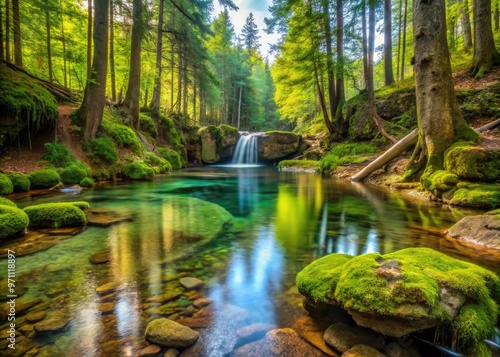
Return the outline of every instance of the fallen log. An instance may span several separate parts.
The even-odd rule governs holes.
[[[486,130],[490,130],[495,128],[499,126],[500,126],[500,119],[498,119],[494,121],[476,129],[475,130],[475,131],[480,133],[486,131]]]

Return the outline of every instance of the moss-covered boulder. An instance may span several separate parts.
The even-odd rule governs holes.
[[[17,205],[12,201],[4,197],[0,197],[0,205],[4,205],[13,207],[17,207]]]
[[[69,185],[73,185],[78,184],[86,177],[87,177],[87,172],[75,164],[73,164],[63,169],[60,174],[61,181],[65,184]]]
[[[129,179],[136,180],[148,180],[153,178],[155,174],[154,169],[150,167],[150,166],[143,162],[138,161],[124,165],[124,173]]]
[[[0,195],[7,195],[12,193],[13,191],[14,193],[14,187],[12,182],[8,176],[4,174],[0,174]]]
[[[473,183],[461,182],[456,185],[457,189],[443,196],[445,202],[452,205],[461,206],[474,207],[486,209],[500,208],[500,184],[479,184]]]
[[[399,337],[412,332],[433,327],[443,327],[443,331],[451,331],[451,335],[461,337],[453,341],[457,349],[470,355],[479,356],[484,348],[483,340],[493,334],[499,313],[500,293],[500,279],[496,274],[478,266],[452,258],[428,248],[409,248],[383,255],[375,253],[354,257],[338,254],[329,255],[319,259],[302,270],[297,276],[297,284],[299,291],[313,304],[340,305],[350,313],[358,324],[389,336]]]
[[[447,231],[448,236],[470,243],[494,249],[500,250],[500,211],[496,214],[480,215],[464,217]]]
[[[60,177],[56,170],[50,169],[44,169],[32,172],[28,175],[31,185],[31,189],[43,189],[52,188],[60,182]]]
[[[222,134],[220,129],[217,126],[212,125],[200,128],[198,134],[200,138],[201,148],[201,157],[202,163],[208,164],[212,164],[218,162],[221,158],[220,154],[222,145]]]
[[[219,126],[222,138],[221,143],[220,155],[221,159],[225,159],[229,158],[233,156],[236,145],[239,138],[239,133],[237,128],[224,124]]]
[[[29,226],[38,228],[42,227],[55,228],[79,226],[85,225],[86,219],[84,212],[81,210],[89,207],[88,203],[84,202],[79,202],[67,203],[60,202],[56,203],[47,203],[25,207],[24,212],[29,216]]]
[[[445,166],[446,170],[456,175],[461,179],[466,180],[487,182],[488,181],[495,181],[500,179],[500,148],[488,150],[479,146],[464,142],[460,142],[451,146],[445,153]]]
[[[29,191],[31,187],[31,183],[28,177],[25,175],[18,173],[13,173],[8,175],[12,183],[14,188],[14,192],[25,192]]]
[[[18,208],[11,205],[6,205],[0,202],[0,239],[6,238],[17,234],[23,232],[27,227],[29,223],[28,215],[22,210]]]
[[[265,160],[274,160],[284,158],[296,152],[299,146],[300,138],[297,134],[291,132],[279,131],[269,131],[259,137],[259,157]]]
[[[158,150],[161,157],[169,162],[171,166],[171,169],[175,170],[179,169],[183,167],[183,163],[179,153],[172,149],[167,147],[159,147]]]
[[[164,158],[158,156],[153,153],[150,152],[145,155],[143,159],[146,164],[152,168],[156,174],[159,174],[171,172],[173,167],[172,167],[171,163]]]

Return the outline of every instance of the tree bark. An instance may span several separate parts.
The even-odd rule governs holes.
[[[419,133],[420,138],[419,142],[427,159],[426,168],[421,178],[422,182],[435,171],[443,169],[444,157],[445,150],[454,142],[457,129],[468,128],[461,114],[455,94],[453,85],[449,50],[447,43],[445,8],[444,0],[415,0],[413,8],[414,60],[414,69],[416,85],[416,102]]]
[[[473,0],[473,7],[474,29],[474,52],[471,71],[471,75],[480,80],[484,75],[487,72],[491,69],[493,65],[500,64],[500,55],[496,49],[495,46],[492,29],[491,12],[491,0]]]
[[[68,87],[68,80],[67,61],[66,40],[64,29],[63,3],[62,0],[60,0],[61,18],[61,39],[63,51],[63,77],[64,75],[63,82],[65,87]]]
[[[116,89],[116,78],[115,65],[114,42],[114,5],[112,0],[110,0],[109,19],[110,17],[109,26],[109,54],[110,76],[111,82],[112,102],[116,102],[117,98]]]
[[[83,101],[77,115],[84,121],[85,125],[84,137],[88,140],[94,139],[101,124],[105,101],[105,96],[107,73],[108,47],[108,24],[109,0],[95,0],[95,14],[93,32],[94,48],[93,63],[90,80],[86,84]]]
[[[87,79],[90,79],[91,75],[92,63],[92,33],[93,19],[92,0],[88,0],[87,6],[88,10],[87,27]]]
[[[51,33],[50,20],[49,11],[45,10],[46,33],[47,58],[49,80],[52,84],[53,80],[53,74],[52,61],[51,40]]]
[[[186,56],[183,56],[183,93],[182,97],[183,101],[182,106],[183,110],[182,112],[184,117],[187,118],[188,112],[188,75],[187,60]]]
[[[472,34],[470,18],[469,13],[469,9],[468,0],[457,0],[460,5],[459,12],[460,10],[460,20],[464,35],[464,49],[467,53],[472,49]]]
[[[339,137],[345,137],[348,129],[343,117],[343,108],[345,101],[344,67],[343,38],[344,31],[343,30],[344,25],[343,6],[343,0],[337,0],[336,7],[336,44],[337,54],[336,93],[336,98],[337,102],[336,107],[335,122]]]
[[[0,60],[4,60],[5,58],[4,42],[3,25],[3,20],[1,6],[0,7]]]
[[[155,82],[152,99],[150,104],[150,108],[154,111],[160,111],[161,86],[162,66],[163,33],[164,11],[164,0],[160,0],[159,7],[159,13],[157,33],[156,59],[156,71]]]
[[[23,68],[22,48],[21,37],[21,32],[20,13],[19,0],[12,0],[13,23],[14,45],[14,61],[17,66]]]
[[[401,58],[401,81],[404,80],[405,61],[406,47],[406,38],[407,24],[408,4],[408,0],[405,0],[404,7],[403,29],[402,53]]]
[[[133,119],[133,127],[138,130],[139,126],[140,96],[141,61],[141,46],[143,26],[143,7],[142,0],[133,0],[133,20],[131,40],[130,67],[127,91],[125,96],[124,103]]]
[[[171,39],[171,48],[170,69],[170,73],[171,71],[170,79],[171,83],[170,99],[170,103],[171,111],[173,111],[174,107],[174,79],[175,57],[175,38],[173,33],[172,32]],[[171,27],[175,29],[175,13],[172,9],[171,12]]]
[[[195,80],[193,80],[193,122],[196,126],[197,116],[197,85]]]
[[[5,3],[6,3],[5,20],[6,25],[5,26],[6,30],[5,31],[5,57],[6,61],[11,62],[10,41],[10,0],[6,0]]]
[[[402,35],[401,31],[402,19],[402,0],[399,0],[399,7],[398,28],[398,43],[397,56],[396,75],[396,79],[399,80],[400,78],[400,69],[401,49],[401,39]]]
[[[335,92],[334,67],[333,61],[332,38],[332,34],[330,21],[329,2],[328,0],[322,0],[324,21],[326,52],[327,78],[328,96],[330,111],[330,118],[334,118],[336,114],[338,100],[336,99]]]
[[[384,0],[384,73],[385,85],[389,85],[394,83],[393,67],[392,60],[392,4],[391,0]]]

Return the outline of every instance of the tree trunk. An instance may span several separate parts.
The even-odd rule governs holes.
[[[406,38],[407,24],[408,4],[408,0],[405,0],[404,7],[403,29],[402,53],[401,60],[401,80],[404,80],[405,58],[406,48]]]
[[[494,18],[494,30],[497,31],[498,31],[500,27],[500,23],[499,18],[500,18],[499,13],[500,12],[499,9],[500,6],[498,0],[495,5]]]
[[[159,13],[157,33],[156,59],[156,71],[155,82],[152,99],[150,104],[150,108],[154,111],[160,111],[161,86],[162,66],[163,33],[164,11],[164,0],[160,0],[159,7]]]
[[[398,27],[398,42],[397,59],[396,74],[396,78],[398,81],[400,77],[399,72],[400,74],[400,69],[401,49],[401,39],[402,35],[401,31],[402,19],[402,0],[399,0],[399,8]]]
[[[240,129],[240,125],[241,107],[242,90],[242,86],[240,86],[239,94],[238,107],[237,124],[237,128],[238,130]]]
[[[13,23],[14,45],[14,61],[17,66],[22,68],[23,66],[22,50],[21,37],[20,11],[19,4],[19,0],[12,0]]]
[[[330,118],[335,118],[337,108],[338,100],[336,99],[335,92],[334,67],[333,59],[332,40],[332,34],[330,21],[329,2],[328,0],[322,0],[324,20],[326,51],[327,78],[328,97],[330,110]]]
[[[338,136],[342,138],[346,136],[348,128],[343,117],[343,108],[345,101],[344,67],[343,40],[344,28],[343,4],[343,0],[337,0],[336,7],[336,41],[337,57],[336,98],[337,102],[336,107],[337,108],[335,118],[336,127],[338,132]]]
[[[61,18],[61,39],[63,51],[63,77],[64,75],[63,82],[65,87],[68,87],[68,79],[67,62],[66,41],[66,39],[64,29],[63,3],[62,0],[60,0]]]
[[[381,118],[376,111],[374,89],[374,79],[373,75],[374,59],[375,24],[375,4],[373,0],[369,0],[369,20],[368,43],[365,77],[366,88],[368,96],[369,111],[381,135],[394,142],[398,141],[386,132]],[[363,17],[367,17],[366,16],[363,9]],[[366,32],[366,23],[364,29]],[[366,34],[362,37],[366,38]]]
[[[133,127],[138,130],[139,127],[140,95],[141,60],[141,45],[143,26],[143,20],[142,16],[143,8],[142,0],[133,0],[133,22],[131,40],[130,67],[127,91],[125,97],[124,103],[133,119]]]
[[[173,111],[174,107],[174,79],[175,57],[175,38],[173,33],[172,32],[171,39],[171,49],[170,68],[171,74],[170,79],[171,83],[170,102],[171,111]],[[175,28],[175,13],[172,9],[171,12],[171,25],[172,29]]]
[[[456,48],[456,17],[454,11],[448,11],[447,20],[448,45],[450,49],[455,50]],[[448,9],[452,7],[454,3],[454,0],[448,0],[448,5],[447,3]]]
[[[110,76],[111,82],[112,102],[116,102],[117,98],[116,89],[116,80],[115,65],[114,42],[114,5],[112,0],[110,1],[109,18],[110,18],[109,25],[109,54]]]
[[[5,60],[4,39],[3,28],[3,20],[1,6],[0,7],[0,60]]]
[[[84,137],[88,140],[94,139],[101,124],[105,101],[105,96],[107,73],[108,45],[108,22],[109,0],[95,0],[95,13],[93,37],[94,41],[94,48],[93,63],[90,80],[86,84],[83,101],[77,115],[84,121],[85,125]]]
[[[491,12],[491,0],[473,0],[473,7],[474,29],[474,50],[473,61],[471,71],[471,75],[477,79],[481,79],[485,73],[489,71],[493,65],[500,64],[500,55],[496,49],[495,46],[492,29]]]
[[[5,37],[5,59],[9,62],[11,61],[10,44],[10,0],[6,0],[5,23],[6,23],[5,28],[6,28]]]
[[[52,62],[51,41],[51,33],[50,20],[49,11],[45,10],[46,33],[47,58],[49,80],[52,84],[53,80],[53,73]]]
[[[178,84],[177,93],[177,113],[181,114],[182,94],[182,63],[181,46],[179,43],[178,48],[178,53],[177,57],[178,61],[177,65],[178,69],[178,75],[177,86]]]
[[[389,85],[394,83],[393,67],[392,60],[392,4],[391,0],[384,0],[384,71],[385,85]]]
[[[323,117],[324,122],[328,130],[330,138],[331,137],[335,134],[335,128],[332,123],[329,117],[329,113],[328,112],[322,84],[320,78],[320,76],[317,69],[316,64],[314,64],[314,73],[317,90],[317,92],[320,103],[321,110]]]
[[[455,140],[457,131],[463,132],[470,130],[462,117],[455,94],[453,85],[449,51],[447,41],[445,10],[444,0],[415,0],[413,8],[414,60],[414,69],[416,85],[416,102],[419,133],[419,144],[427,158],[427,165],[421,179],[421,183],[434,172],[443,169],[445,151]]]
[[[182,105],[183,111],[183,115],[186,119],[187,118],[188,112],[188,76],[187,59],[184,55],[183,57],[183,93],[182,97],[183,101]]]
[[[92,29],[93,23],[92,18],[93,20],[92,0],[88,0],[87,6],[88,10],[88,15],[87,22],[88,20],[87,29],[87,80],[90,79],[91,75],[92,63]]]
[[[459,9],[460,13],[460,17],[461,25],[463,30],[464,38],[464,51],[469,52],[472,47],[472,37],[471,24],[469,14],[469,9],[468,0],[457,0],[460,5]]]
[[[197,86],[195,81],[193,78],[193,122],[196,126],[197,116]]]

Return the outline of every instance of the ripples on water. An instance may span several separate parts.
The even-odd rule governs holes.
[[[63,331],[47,334],[36,334],[33,340],[21,341],[20,346],[33,343],[43,356],[134,356],[145,344],[142,336],[148,321],[161,317],[176,317],[191,306],[193,300],[202,297],[214,299],[208,314],[202,319],[190,321],[201,325],[202,344],[196,354],[200,356],[222,356],[234,347],[238,326],[259,322],[289,327],[305,313],[300,306],[301,299],[294,287],[295,274],[307,264],[321,256],[334,252],[355,255],[373,252],[386,253],[408,247],[429,247],[499,272],[498,257],[495,253],[470,248],[445,238],[443,231],[462,217],[476,212],[409,200],[395,192],[311,174],[279,172],[272,168],[244,168],[223,167],[190,169],[159,177],[150,182],[104,184],[78,195],[25,196],[16,200],[19,206],[45,202],[87,200],[93,208],[105,207],[118,211],[134,211],[136,218],[133,222],[123,222],[107,228],[89,227],[80,234],[60,242],[51,248],[31,255],[17,258],[17,280],[29,290],[20,300],[41,298],[42,302],[27,310],[23,314],[46,310],[48,317],[59,311],[68,322]],[[222,206],[235,217],[231,230],[211,243],[194,247],[168,228],[182,220],[196,221],[198,216],[179,216],[166,198],[171,196],[192,197]],[[201,293],[183,291],[178,282],[180,276],[197,276],[207,284]],[[110,260],[108,264],[92,265],[88,256],[103,251],[109,252]],[[94,290],[109,281],[116,284],[116,290],[101,297]],[[146,302],[152,297],[180,293],[180,298],[162,303]],[[202,222],[208,228],[213,222]]]

